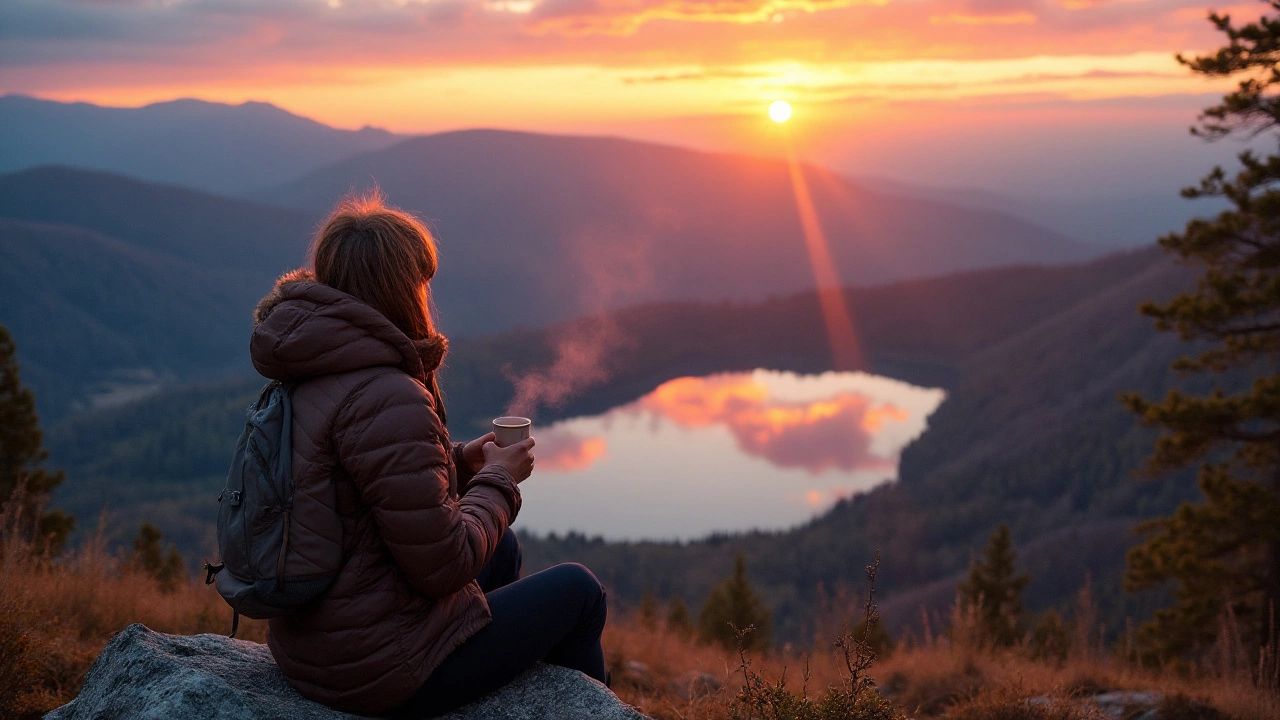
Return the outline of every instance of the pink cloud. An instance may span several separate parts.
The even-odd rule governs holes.
[[[833,468],[846,471],[865,470],[891,471],[896,465],[895,459],[876,455],[870,451],[871,440],[885,421],[907,420],[907,411],[888,403],[877,404],[861,393],[844,392],[822,400],[807,402],[786,401],[771,397],[767,388],[746,375],[723,375],[706,378],[686,377],[667,382],[638,402],[637,407],[665,417],[685,427],[726,426],[743,451],[785,468],[797,467],[816,473]]]
[[[537,444],[535,450],[536,462],[539,469],[570,472],[586,470],[606,455],[607,446],[605,438],[595,436],[583,438],[564,430],[548,430],[534,433]]]
[[[14,0],[0,4],[0,54],[6,62],[6,90],[40,91],[42,87],[92,82],[127,86],[167,78],[195,83],[284,81],[306,83],[357,76],[362,68],[381,71],[400,66],[497,65],[513,63],[631,65],[688,64],[726,65],[776,60],[837,62],[935,58],[971,59],[1083,53],[1101,55],[1217,47],[1221,37],[1204,18],[1207,11],[1200,0],[919,0],[530,0],[524,3],[483,0],[445,0],[423,3],[299,3],[280,0],[231,5],[212,3],[55,5],[35,0]],[[1261,8],[1232,5],[1233,17],[1254,20]]]

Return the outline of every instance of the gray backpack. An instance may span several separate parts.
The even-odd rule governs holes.
[[[297,557],[296,545],[338,547],[342,538],[295,538],[291,547],[290,530],[295,498],[292,473],[291,404],[289,396],[293,385],[274,381],[264,387],[257,402],[247,409],[245,426],[237,442],[226,485],[219,497],[217,533],[221,564],[206,564],[206,585],[216,582],[217,590],[234,611],[231,637],[235,635],[240,615],[260,620],[284,615],[319,597],[330,587],[339,569],[339,558],[332,552],[322,563],[332,562],[332,567],[316,566],[314,558]],[[333,517],[320,525],[341,530],[340,521],[332,510]],[[294,533],[315,533],[305,526],[294,522]]]

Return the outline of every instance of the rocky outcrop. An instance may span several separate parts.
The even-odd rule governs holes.
[[[177,636],[154,632],[136,623],[113,637],[90,669],[79,697],[46,716],[46,720],[112,720],[118,718],[199,720],[205,718],[258,720],[352,720],[357,717],[337,712],[301,697],[285,680],[265,645],[213,635]],[[450,720],[505,718],[512,720],[591,719],[614,720],[644,720],[644,716],[625,704],[603,685],[576,671],[542,663],[501,690],[446,717]]]

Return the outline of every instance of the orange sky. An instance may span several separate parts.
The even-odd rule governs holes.
[[[1139,102],[1152,97],[1203,97],[1234,85],[1197,77],[1175,62],[1172,54],[1205,52],[1222,44],[1200,0],[224,0],[5,0],[0,9],[0,91],[113,105],[136,105],[183,96],[230,102],[260,99],[341,128],[374,125],[402,132],[426,132],[474,126],[630,135],[707,147],[750,150],[767,137],[767,102],[784,97],[796,107],[791,129],[802,153],[848,151],[850,133],[883,133],[945,113],[959,124],[1023,125],[1047,122],[1074,103],[1087,108],[1112,99],[1138,102],[1104,107],[1119,122],[1190,124],[1185,107],[1176,118]],[[1256,20],[1269,6],[1253,2],[1213,6],[1241,21]]]

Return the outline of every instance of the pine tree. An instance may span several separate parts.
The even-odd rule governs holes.
[[[645,591],[642,595],[637,614],[637,620],[642,627],[648,630],[652,630],[656,629],[657,625],[659,609],[658,603],[651,593]]]
[[[1015,559],[1009,526],[1001,524],[991,536],[981,559],[971,563],[968,576],[958,587],[961,607],[974,610],[984,638],[997,647],[1007,647],[1019,643],[1023,632],[1023,612],[1021,593],[1031,579],[1027,574],[1016,574]]]
[[[170,544],[166,554],[162,549],[163,538],[161,530],[155,525],[149,522],[145,522],[140,525],[138,534],[133,543],[134,553],[130,562],[134,567],[155,579],[163,592],[172,592],[178,588],[181,583],[187,579],[185,563],[177,548]]]
[[[747,578],[744,556],[740,550],[736,556],[733,574],[712,589],[700,611],[699,620],[700,634],[704,642],[717,642],[729,650],[737,646],[734,627],[742,629],[752,625],[755,629],[744,638],[744,645],[747,650],[765,649],[770,644],[771,628],[770,611],[763,603]]]
[[[17,524],[17,529],[32,540],[37,550],[58,554],[74,525],[74,518],[59,511],[41,512],[52,492],[66,478],[62,470],[51,472],[39,466],[49,456],[42,444],[43,437],[35,407],[34,394],[21,383],[15,343],[5,327],[0,326],[0,511],[9,513]],[[19,507],[10,507],[11,502],[19,502]]]
[[[691,636],[693,632],[692,619],[687,606],[683,599],[677,596],[670,601],[666,622],[668,630],[680,637],[687,638]]]
[[[1229,604],[1253,648],[1276,647],[1275,610],[1280,613],[1280,372],[1280,190],[1270,187],[1280,180],[1280,154],[1259,158],[1247,149],[1237,155],[1243,167],[1230,181],[1220,166],[1180,193],[1188,198],[1225,196],[1233,206],[1213,219],[1192,219],[1183,230],[1160,237],[1161,247],[1204,269],[1194,290],[1182,293],[1163,305],[1147,302],[1140,307],[1161,331],[1176,330],[1184,340],[1201,342],[1202,352],[1176,360],[1173,367],[1184,372],[1249,374],[1253,383],[1245,390],[1229,393],[1220,387],[1203,396],[1171,390],[1161,402],[1151,402],[1131,393],[1121,398],[1146,424],[1163,429],[1144,471],[1151,476],[1198,464],[1202,502],[1182,504],[1172,516],[1142,523],[1148,539],[1129,553],[1125,587],[1134,591],[1173,583],[1175,603],[1140,629],[1139,638],[1152,656],[1165,657],[1202,650],[1216,639],[1218,616]],[[1228,16],[1210,12],[1209,19],[1228,39],[1228,44],[1211,55],[1176,59],[1196,73],[1211,77],[1244,76],[1237,89],[1203,112],[1191,134],[1211,140],[1239,133],[1252,137],[1280,126],[1280,18],[1267,18],[1236,28]],[[1280,10],[1280,0],[1269,0],[1270,7]]]

